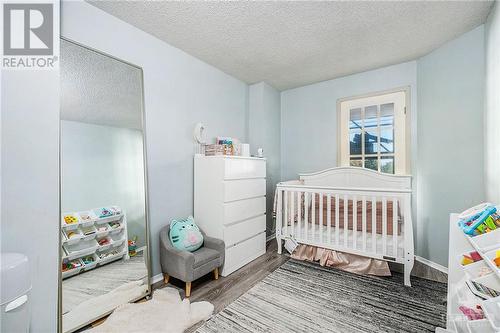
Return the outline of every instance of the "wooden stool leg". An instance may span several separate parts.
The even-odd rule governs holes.
[[[164,284],[168,284],[169,280],[169,275],[165,273],[163,274],[164,276]]]
[[[218,280],[219,276],[219,268],[217,268],[219,267],[215,268],[213,272],[214,276],[214,279],[217,280]]]
[[[186,297],[190,297],[191,291],[191,282],[186,282],[186,289],[185,291]]]

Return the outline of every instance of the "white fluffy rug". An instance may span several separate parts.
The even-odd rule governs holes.
[[[155,291],[152,299],[142,303],[130,303],[119,306],[108,318],[104,323],[94,328],[89,332],[96,333],[124,333],[128,332],[181,333],[188,328],[200,321],[209,319],[215,307],[210,303],[205,301],[192,303],[187,299],[181,300],[179,293],[175,288],[164,288]]]

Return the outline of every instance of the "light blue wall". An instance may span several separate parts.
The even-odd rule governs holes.
[[[458,212],[484,200],[483,157],[483,127],[484,59],[484,28],[481,26],[459,37],[418,60],[293,89],[281,92],[281,108],[282,180],[297,179],[298,173],[316,171],[337,165],[337,127],[336,102],[341,98],[406,86],[411,86],[411,173],[413,177],[413,214],[416,254],[447,267],[448,257],[448,217],[450,212]]]
[[[70,121],[61,121],[61,212],[85,211],[94,208],[116,205],[122,208],[126,214],[128,236],[129,240],[137,236],[137,245],[140,247],[145,245],[145,205],[143,147],[142,131],[134,129],[113,127]]]
[[[485,176],[486,196],[488,201],[500,204],[500,132],[499,128],[500,120],[500,4],[496,2],[488,18],[485,28],[486,68],[486,83],[485,114]]]
[[[419,255],[447,267],[448,255],[449,213],[460,212],[484,200],[485,196],[483,170],[483,105],[485,72],[484,61],[484,27],[480,26],[441,47],[418,60],[417,67],[418,95],[418,191],[418,240],[417,247]]]
[[[153,274],[160,274],[159,255],[159,231],[171,218],[184,217],[193,213],[193,154],[195,150],[192,134],[195,123],[202,121],[207,127],[207,139],[220,135],[240,138],[243,143],[246,139],[246,117],[248,86],[244,83],[197,59],[118,19],[83,1],[62,1],[62,32],[63,36],[137,65],[143,68],[144,80],[147,152],[148,156],[150,225]]]
[[[416,61],[401,64],[339,78],[289,90],[283,91],[281,95],[281,151],[282,155],[281,168],[282,180],[296,179],[299,173],[316,171],[337,166],[337,100],[341,98],[407,86],[411,86],[411,113],[414,120],[416,116],[416,88]]]
[[[1,77],[1,195],[0,220],[1,252],[20,252],[27,256],[30,264],[32,287],[30,298],[32,309],[31,332],[44,332],[51,333],[57,331],[57,308],[59,237],[59,72],[55,70],[2,70]]]
[[[262,82],[249,86],[249,93],[248,124],[248,136],[251,149],[251,154],[256,155],[258,147],[263,148],[265,157],[267,158],[267,179],[266,183],[267,187],[267,232],[268,236],[273,234],[274,230],[272,215],[275,185],[280,181],[281,170],[280,169],[280,110],[280,92],[275,89],[266,83]]]

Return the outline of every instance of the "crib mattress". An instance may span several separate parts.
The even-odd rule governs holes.
[[[328,234],[328,227],[316,224],[314,232],[310,223],[305,231],[303,222],[299,228],[298,223],[294,223],[292,234],[292,225],[287,226],[288,230],[283,230],[285,235],[293,234],[295,239],[300,243],[312,242],[316,245],[322,244],[347,248],[367,253],[367,256],[374,253],[373,249],[375,249],[375,253],[379,255],[397,258],[404,258],[404,234],[396,235],[397,243],[397,249],[395,254],[393,243],[394,245],[394,240],[393,235],[387,235],[385,244],[386,252],[383,251],[384,245],[383,235],[375,233],[375,238],[372,233],[366,233],[366,250],[363,249],[363,232],[359,231],[347,230],[346,234],[347,246],[344,240],[344,229],[339,227],[338,238],[338,245],[336,242],[336,228],[331,226],[329,239]],[[354,247],[354,241],[356,238],[356,247]],[[375,247],[373,247],[373,240],[375,240]],[[322,234],[322,239],[319,238]]]

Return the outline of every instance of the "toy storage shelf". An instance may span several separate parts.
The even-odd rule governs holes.
[[[64,279],[75,275],[123,258],[128,260],[128,239],[126,214],[120,210],[120,208],[114,206],[111,215],[101,217],[96,214],[94,209],[84,212],[64,213],[61,223],[61,249],[63,265],[69,262],[75,266],[73,268],[62,271],[62,278]]]
[[[471,237],[465,234],[458,225],[458,214],[450,214],[450,232],[448,278],[448,290],[447,331],[454,332],[475,333],[500,332],[500,296],[484,300],[477,289],[473,288],[475,282],[496,290],[500,290],[500,277],[498,269],[493,261],[496,249],[500,249],[500,228],[482,235]],[[474,304],[481,305],[486,319],[476,320],[470,320],[458,309],[462,305],[474,306]],[[463,254],[467,254],[476,251],[483,259],[467,265],[462,265],[460,261]]]

